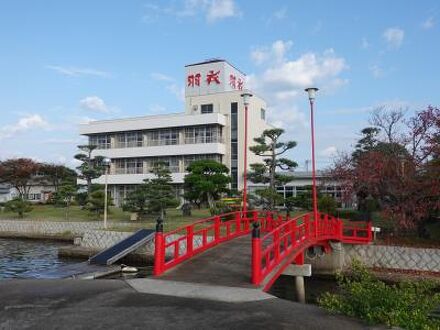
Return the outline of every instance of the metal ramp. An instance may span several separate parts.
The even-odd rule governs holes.
[[[132,235],[112,246],[91,257],[89,260],[89,264],[110,265],[115,262],[141,246],[152,240],[153,240],[155,231],[151,229],[140,229]]]

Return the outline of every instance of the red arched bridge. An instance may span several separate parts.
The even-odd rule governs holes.
[[[371,240],[371,222],[349,222],[320,212],[315,220],[312,212],[294,217],[283,216],[267,211],[251,211],[245,212],[237,211],[200,220],[164,234],[162,224],[158,223],[155,236],[155,252],[154,275],[166,279],[190,282],[242,287],[258,286],[267,291],[288,266],[293,263],[299,265],[304,264],[304,254],[307,249],[314,246],[321,246],[327,254],[331,252],[331,241],[355,244],[368,244]]]

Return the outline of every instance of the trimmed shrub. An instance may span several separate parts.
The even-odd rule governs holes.
[[[436,287],[438,290],[438,284],[429,281],[407,282],[403,282],[396,285],[388,285],[374,277],[361,262],[356,261],[352,264],[352,268],[349,274],[339,274],[337,279],[341,292],[337,294],[326,293],[318,299],[318,303],[323,307],[333,312],[340,313],[348,316],[360,318],[370,324],[385,324],[390,327],[399,327],[412,330],[421,329],[440,329],[440,320],[430,319],[429,315],[440,303],[440,294],[435,292]]]

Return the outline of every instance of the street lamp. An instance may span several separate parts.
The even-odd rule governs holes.
[[[248,91],[246,91],[241,94],[241,96],[243,99],[244,109],[245,113],[244,128],[244,158],[243,167],[244,165],[243,176],[244,183],[243,192],[243,212],[246,217],[247,217],[247,156],[248,132],[247,134],[248,126],[248,107],[250,103],[250,99],[253,95]]]
[[[104,229],[107,229],[107,217],[108,197],[107,199],[108,193],[108,175],[111,162],[111,159],[107,158],[105,158],[102,160],[102,164],[105,168],[105,179],[104,198],[104,220],[103,218],[104,224]]]
[[[310,114],[311,126],[311,139],[312,145],[311,149],[312,153],[312,183],[313,205],[313,209],[315,228],[315,235],[318,236],[318,214],[317,195],[316,178],[315,155],[315,147],[314,124],[314,103],[318,89],[314,87],[304,89],[308,94],[310,104],[311,116]]]

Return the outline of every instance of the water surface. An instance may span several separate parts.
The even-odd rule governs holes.
[[[17,278],[41,278],[39,274],[55,270],[67,264],[76,263],[73,261],[59,259],[57,253],[60,246],[66,245],[67,243],[42,240],[8,239],[0,238],[0,279]]]

